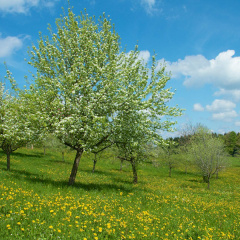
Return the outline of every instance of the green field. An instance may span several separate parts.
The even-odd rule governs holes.
[[[126,162],[122,171],[118,170],[121,164],[108,154],[103,157],[97,164],[95,173],[92,173],[92,156],[86,155],[81,160],[75,186],[71,187],[67,185],[75,153],[68,153],[64,163],[60,154],[48,151],[45,156],[42,149],[27,149],[23,148],[13,154],[11,160],[11,172],[6,171],[6,162],[5,155],[0,151],[0,239],[86,239],[90,240],[105,239],[207,239],[240,239],[240,158],[229,158],[231,162],[226,170],[220,173],[219,179],[211,179],[211,189],[207,191],[207,186],[202,180],[201,176],[196,170],[190,169],[187,175],[181,167],[173,169],[172,178],[168,177],[168,169],[163,165],[156,169],[151,163],[144,163],[139,166],[139,182],[136,186],[132,184],[132,175],[130,167]]]

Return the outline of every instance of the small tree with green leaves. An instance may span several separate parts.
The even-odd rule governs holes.
[[[205,127],[198,125],[194,134],[191,139],[191,143],[189,147],[189,152],[194,160],[197,166],[201,172],[203,179],[203,181],[207,183],[208,185],[208,190],[210,187],[210,180],[213,175],[218,173],[221,169],[225,167],[227,162],[225,148],[224,150],[224,145],[223,141],[213,136],[211,132]]]
[[[168,139],[167,141],[166,139],[166,144],[161,146],[161,157],[163,158],[163,162],[168,166],[169,172],[169,177],[173,176],[172,175],[172,170],[178,163],[179,165],[179,159],[178,155],[179,153],[178,144],[174,141],[172,139]]]

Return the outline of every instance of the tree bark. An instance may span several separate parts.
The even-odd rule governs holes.
[[[208,187],[206,188],[210,189],[210,176],[203,176],[203,181],[208,184]]]
[[[8,152],[6,153],[7,157],[7,170],[10,171],[10,152]]]
[[[136,184],[137,184],[138,180],[137,171],[136,166],[136,162],[133,160],[131,160],[132,169],[133,173],[133,183]]]
[[[77,149],[77,151],[73,165],[70,177],[69,178],[69,185],[74,185],[76,176],[77,174],[79,164],[83,151],[83,149]]]
[[[169,177],[171,177],[172,167],[169,167]]]
[[[123,159],[121,159],[120,170],[121,171],[122,171],[123,163]]]
[[[92,172],[94,173],[95,172],[96,162],[97,164],[96,153],[95,155],[95,159],[93,161],[93,167]]]

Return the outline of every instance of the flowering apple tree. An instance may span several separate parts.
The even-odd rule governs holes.
[[[157,66],[155,56],[152,57],[152,62],[151,71],[139,58],[139,53],[137,49],[125,56],[125,60],[123,64],[124,73],[121,83],[121,88],[123,93],[124,99],[117,112],[114,121],[115,130],[114,131],[115,141],[120,151],[119,159],[131,162],[133,174],[133,182],[137,183],[138,179],[137,174],[137,166],[139,162],[144,161],[149,155],[146,150],[148,144],[160,145],[165,144],[165,142],[162,137],[162,131],[173,131],[172,126],[176,123],[171,118],[181,115],[182,110],[177,107],[169,107],[168,103],[174,95],[170,88],[166,88],[166,85],[170,78],[165,72],[165,66]]]

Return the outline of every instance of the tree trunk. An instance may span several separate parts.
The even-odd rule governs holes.
[[[10,171],[10,152],[8,152],[6,153],[7,157],[7,170]]]
[[[131,160],[132,169],[133,173],[133,183],[136,184],[137,184],[138,180],[137,171],[136,166],[136,162],[133,160]]]
[[[120,171],[122,171],[123,164],[123,160],[121,158]]]
[[[171,177],[172,167],[169,167],[169,177]]]
[[[95,172],[96,162],[97,164],[96,153],[95,155],[95,159],[93,161],[93,167],[92,172],[94,173]]]
[[[65,162],[64,153],[63,151],[62,154],[62,161]]]
[[[69,185],[74,185],[76,176],[77,174],[77,172],[79,164],[83,151],[83,149],[78,149],[76,154],[72,169],[71,174],[69,178]]]
[[[46,153],[46,146],[44,144],[44,156]]]
[[[210,179],[208,182],[208,191],[210,188]]]
[[[210,176],[203,176],[203,181],[208,184],[208,189],[210,189]]]
[[[209,179],[208,176],[204,175],[203,177],[203,181],[206,183],[208,183]]]

